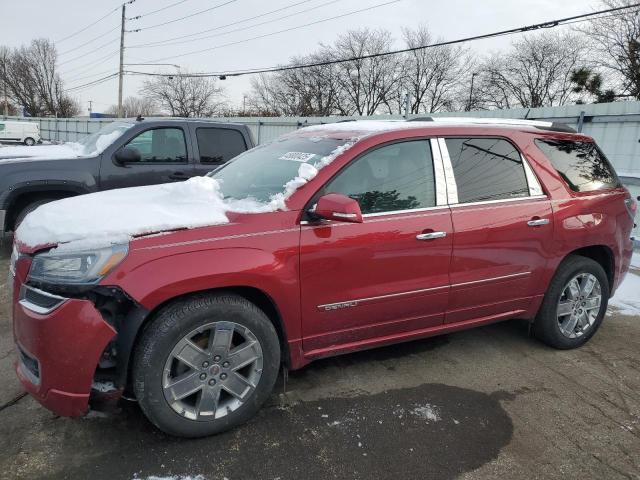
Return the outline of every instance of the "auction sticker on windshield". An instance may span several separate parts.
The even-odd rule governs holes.
[[[296,152],[287,152],[278,159],[285,160],[294,161],[303,163],[307,162],[316,155],[312,153]]]

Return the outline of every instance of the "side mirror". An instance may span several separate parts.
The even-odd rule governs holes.
[[[131,147],[123,147],[116,152],[114,156],[115,162],[119,165],[123,165],[128,163],[132,163],[141,161],[141,155],[139,151],[135,148]]]
[[[336,193],[329,193],[319,198],[317,202],[315,210],[313,214],[317,217],[328,220],[357,223],[362,223],[363,219],[360,207],[357,201],[345,195]]]

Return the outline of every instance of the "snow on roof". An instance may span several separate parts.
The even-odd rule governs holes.
[[[403,120],[360,120],[356,121],[347,121],[318,125],[314,125],[302,128],[298,132],[308,133],[351,132],[357,132],[366,134],[370,134],[410,128],[418,128],[428,126],[433,126],[433,122],[407,122]]]

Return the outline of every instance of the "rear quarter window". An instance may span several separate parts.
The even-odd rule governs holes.
[[[535,139],[536,144],[548,158],[553,166],[571,189],[576,192],[586,192],[616,188],[620,186],[620,182],[611,164],[595,143],[567,140],[545,139]]]
[[[211,128],[200,127],[196,129],[196,134],[201,163],[224,163],[243,152],[247,149],[245,141],[241,132],[233,129]]]

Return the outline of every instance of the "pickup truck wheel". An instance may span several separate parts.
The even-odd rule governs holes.
[[[51,198],[43,198],[28,204],[17,214],[14,224],[14,230],[15,232],[26,216],[40,206],[53,201],[57,199]]]
[[[579,256],[571,256],[562,263],[551,282],[535,321],[534,326],[534,334],[546,344],[559,349],[570,349],[582,346],[595,334],[602,322],[606,312],[610,291],[607,275],[601,265],[591,259]]]
[[[25,138],[24,143],[26,146],[32,146],[36,143],[34,139],[30,137],[26,137],[28,138]]]
[[[133,370],[134,391],[144,413],[155,426],[169,434],[182,437],[200,437],[221,432],[245,422],[255,414],[271,393],[278,374],[280,362],[280,347],[277,333],[265,313],[244,298],[233,294],[199,294],[192,297],[172,303],[161,311],[144,330],[134,353]]]

